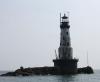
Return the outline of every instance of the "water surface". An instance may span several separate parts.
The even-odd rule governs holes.
[[[43,75],[38,76],[38,75],[31,76],[27,76],[23,77],[22,76],[12,77],[7,77],[9,76],[4,77],[0,77],[0,82],[100,82],[100,71],[98,70],[96,70],[94,74],[84,74],[70,75],[61,75],[63,76],[59,75],[47,75],[41,76]],[[4,73],[2,72],[0,72],[0,73]]]

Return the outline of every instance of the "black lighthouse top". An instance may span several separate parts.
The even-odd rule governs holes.
[[[60,28],[62,29],[71,27],[69,25],[69,21],[67,16],[66,15],[65,13],[63,17],[60,17],[60,21],[61,19],[60,24]]]

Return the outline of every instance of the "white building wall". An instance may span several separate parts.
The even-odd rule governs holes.
[[[59,58],[64,59],[72,59],[72,53],[73,55],[72,51],[70,39],[70,35],[69,28],[63,28],[61,29],[60,38],[60,46],[58,50],[59,54]]]

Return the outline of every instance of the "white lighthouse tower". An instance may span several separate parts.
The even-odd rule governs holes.
[[[71,73],[76,73],[77,71],[77,64],[78,60],[77,59],[73,59],[73,51],[71,45],[70,35],[69,28],[70,28],[69,21],[68,17],[66,15],[65,13],[63,17],[60,16],[60,27],[61,31],[60,36],[60,47],[58,49],[58,53],[59,53],[57,58],[53,60],[54,64],[54,66],[58,69],[58,73],[62,74],[60,73],[64,74]]]
[[[71,45],[70,36],[69,27],[70,29],[68,17],[64,14],[65,15],[61,18],[59,19],[61,19],[60,24],[61,31],[60,36],[60,46],[58,50],[59,54],[59,59],[72,59],[73,58],[72,55],[72,50]]]

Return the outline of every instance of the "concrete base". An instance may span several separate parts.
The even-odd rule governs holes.
[[[78,60],[76,59],[66,59],[68,60],[64,59],[57,59],[53,60],[54,64],[54,68],[55,66],[58,70],[58,72],[60,72],[62,74],[69,74],[67,73],[72,74],[78,73],[77,72],[77,64]]]

